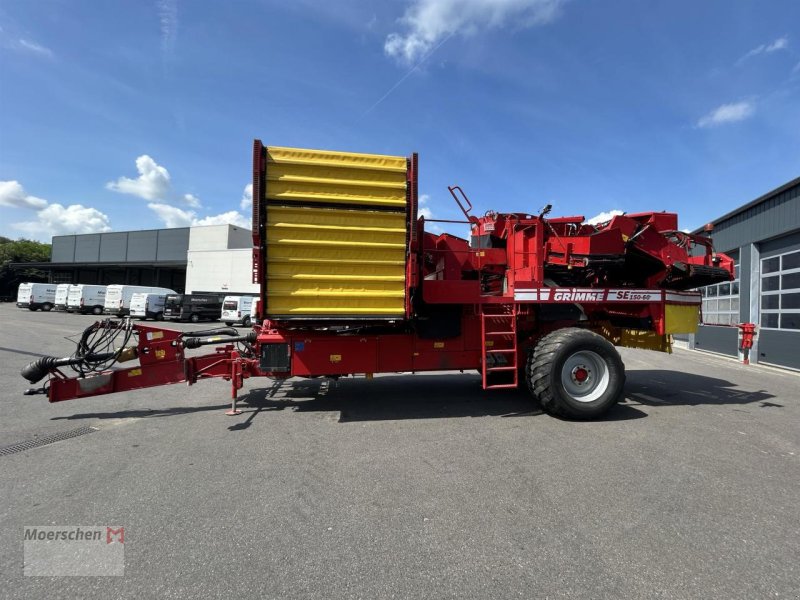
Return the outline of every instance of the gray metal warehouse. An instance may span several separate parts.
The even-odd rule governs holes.
[[[252,235],[250,230],[230,224],[161,229],[54,236],[52,240],[51,261],[46,263],[21,263],[16,266],[33,266],[48,272],[50,283],[123,284],[165,287],[180,292],[226,292],[243,294],[256,293],[259,287],[252,283]]]
[[[181,228],[56,236],[52,238],[51,263],[46,267],[51,271],[51,283],[121,284],[161,286],[183,292],[185,283],[190,233],[190,227]]]
[[[716,250],[729,254],[736,262],[736,279],[731,283],[717,284],[703,288],[703,325],[688,341],[691,348],[740,357],[738,323],[754,323],[759,326],[749,361],[796,369],[800,369],[800,177],[712,221],[714,228],[711,234]]]

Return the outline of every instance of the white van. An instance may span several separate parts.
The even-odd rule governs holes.
[[[18,289],[17,307],[22,308],[27,308],[32,311],[41,310],[46,311],[50,311],[53,307],[55,303],[56,284],[44,283],[21,283]]]
[[[252,304],[252,307],[250,313],[251,322],[257,324],[261,324],[262,320],[263,320],[260,313],[260,298],[255,298]]]
[[[149,318],[156,320],[162,320],[163,318],[166,294],[148,293],[136,292],[132,297],[130,303],[130,316],[145,320]]]
[[[70,287],[68,295],[66,311],[71,312],[78,312],[82,314],[91,313],[97,315],[102,314],[105,301],[106,290],[106,286],[102,285],[76,284]]]
[[[251,311],[256,298],[252,296],[226,296],[223,301],[221,316],[221,320],[228,326],[239,323],[246,327],[251,325]]]
[[[146,286],[124,285],[108,285],[105,300],[103,312],[106,314],[111,314],[121,316],[129,314],[130,304],[133,294],[138,293],[175,294],[173,290],[165,288]]]
[[[56,291],[54,305],[54,309],[57,311],[66,311],[67,307],[68,297],[70,287],[71,289],[71,284],[58,284],[56,287]]]

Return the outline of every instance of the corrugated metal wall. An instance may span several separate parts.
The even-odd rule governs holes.
[[[772,238],[780,236],[800,228],[800,180],[797,183],[757,204],[716,224],[712,236],[716,248],[721,251],[733,250],[750,243],[760,242]]]
[[[740,322],[753,322],[761,326],[760,308],[761,302],[761,260],[776,255],[800,248],[800,178],[756,200],[739,212],[717,221],[712,236],[716,249],[738,257],[740,280],[739,292]],[[759,328],[751,360],[800,369],[800,331],[769,329]],[[736,356],[738,352],[738,337],[736,328],[701,326],[694,338],[695,348]]]
[[[405,311],[405,268],[407,225],[407,161],[405,157],[274,147],[268,147],[266,167],[266,314],[276,317],[313,316],[402,318]]]
[[[127,262],[185,262],[189,245],[190,228],[169,229],[59,236],[52,237],[51,263],[106,263],[123,264]]]

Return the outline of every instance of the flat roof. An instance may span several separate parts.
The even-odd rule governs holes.
[[[122,269],[130,267],[148,267],[152,268],[165,267],[187,267],[187,260],[181,261],[170,260],[166,261],[141,261],[118,263],[120,262],[13,262],[8,265],[13,268],[38,268],[42,269],[61,268],[92,268],[109,267]]]
[[[714,226],[737,215],[748,210],[753,207],[768,200],[773,197],[787,190],[800,184],[800,176],[775,189],[733,210],[714,220],[710,221]],[[692,233],[697,233],[703,231],[704,225],[695,229]]]

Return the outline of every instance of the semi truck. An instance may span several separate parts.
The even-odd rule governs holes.
[[[76,350],[67,358],[43,357],[24,367],[22,374],[31,384],[49,378],[41,390],[53,402],[180,382],[192,384],[211,377],[231,381],[231,414],[238,414],[237,397],[247,378],[340,377],[380,373],[478,370],[483,390],[526,388],[548,413],[564,418],[587,419],[600,417],[624,396],[625,371],[617,346],[670,352],[672,335],[696,331],[700,318],[701,297],[695,288],[733,278],[733,260],[714,250],[710,237],[681,232],[674,212],[643,212],[614,216],[604,223],[588,224],[582,215],[550,217],[550,206],[518,212],[491,210],[475,216],[470,199],[458,185],[447,188],[461,211],[468,238],[430,231],[419,211],[417,154],[406,157],[266,146],[256,139],[253,146],[252,274],[259,291],[261,323],[243,331],[228,327],[185,332],[115,320],[98,322],[86,329]],[[217,346],[211,353],[196,355],[185,351],[210,345]],[[128,359],[137,363],[125,369],[118,365]]]

